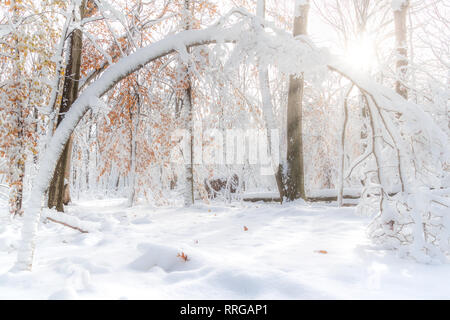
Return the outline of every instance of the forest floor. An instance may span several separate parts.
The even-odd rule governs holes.
[[[398,258],[394,253],[375,248],[366,237],[367,217],[357,216],[354,208],[338,208],[317,204],[312,206],[299,202],[288,205],[253,203],[198,205],[190,209],[153,207],[140,205],[130,209],[125,206],[125,199],[79,201],[68,208],[67,213],[98,224],[98,231],[85,234],[51,222],[40,224],[33,272],[9,273],[16,258],[16,250],[20,234],[21,219],[10,221],[5,208],[0,208],[0,299],[400,299],[450,299],[450,264],[436,265],[425,265]]]

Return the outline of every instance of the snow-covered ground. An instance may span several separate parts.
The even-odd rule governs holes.
[[[357,216],[353,208],[340,209],[321,205],[311,206],[299,203],[283,206],[276,204],[248,203],[229,206],[218,204],[210,206],[198,205],[188,210],[181,208],[156,208],[142,205],[130,209],[126,208],[124,199],[81,201],[69,208],[68,213],[98,226],[98,231],[84,234],[50,222],[41,225],[37,242],[36,261],[33,272],[9,273],[15,259],[21,220],[10,222],[5,208],[0,209],[0,299],[233,299],[437,299],[450,299],[450,264],[436,265],[425,265],[397,258],[392,252],[383,251],[372,246],[364,233],[369,219]],[[180,256],[187,255],[187,262]]]

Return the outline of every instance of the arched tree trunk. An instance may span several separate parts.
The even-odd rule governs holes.
[[[59,126],[65,115],[69,110],[72,104],[76,99],[78,95],[78,86],[80,78],[81,57],[82,49],[82,31],[75,28],[70,37],[69,50],[69,55],[65,75],[62,98],[57,121],[57,126]],[[71,137],[66,144],[62,153],[58,160],[55,172],[48,191],[48,208],[55,208],[60,212],[64,212],[64,204],[68,204],[70,200],[69,180],[70,176],[70,166],[72,143]],[[81,17],[83,17],[86,4],[86,0],[83,0],[79,8]]]
[[[40,166],[34,182],[27,212],[24,216],[24,222],[22,230],[21,241],[16,264],[14,270],[31,270],[33,261],[35,242],[40,215],[41,203],[43,196],[49,187],[57,165],[57,160],[62,154],[67,143],[76,126],[89,109],[97,104],[97,100],[123,79],[152,61],[175,52],[182,46],[195,46],[216,43],[218,41],[233,42],[237,40],[237,36],[241,30],[240,26],[235,26],[225,29],[218,24],[204,30],[189,30],[166,38],[137,51],[137,52],[121,59],[109,68],[94,82],[88,86],[72,105],[53,135],[44,154],[40,159]]]
[[[302,110],[303,100],[304,82],[303,78],[290,76],[287,117],[287,152],[285,192],[285,196],[288,201],[292,201],[301,198],[305,199],[304,164],[302,126]],[[297,0],[295,7],[295,15],[293,36],[306,35],[307,31],[308,14],[309,10],[309,1],[301,1]]]
[[[76,100],[53,135],[44,154],[40,159],[41,164],[34,182],[28,207],[24,216],[21,238],[15,270],[28,270],[32,268],[33,258],[43,196],[49,185],[51,178],[56,166],[56,160],[62,153],[67,141],[79,122],[89,109],[101,103],[99,99],[124,78],[151,62],[170,54],[174,53],[182,47],[189,47],[210,44],[220,42],[234,43],[240,40],[239,36],[243,31],[242,24],[236,24],[226,28],[222,24],[218,23],[211,27],[201,30],[188,30],[174,35],[170,35],[121,59],[116,64],[112,65],[94,82],[88,86]],[[433,122],[431,117],[415,104],[406,102],[393,91],[362,75],[338,59],[329,56],[328,63],[323,63],[331,70],[337,72],[354,82],[357,87],[371,95],[375,104],[383,105],[390,112],[404,113],[410,112],[416,125],[423,123],[418,119],[425,120],[422,128]],[[444,145],[448,138],[442,134],[436,132],[432,135],[438,139],[440,145]],[[399,147],[400,157],[406,164],[410,161],[405,152]],[[290,48],[299,42],[291,38],[286,45]],[[403,139],[398,132],[394,132],[396,141]],[[392,123],[387,123],[389,128],[395,129]],[[318,49],[316,54],[321,54]],[[283,35],[282,31],[277,31]]]

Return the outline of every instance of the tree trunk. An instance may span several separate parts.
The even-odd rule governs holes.
[[[289,86],[287,121],[287,161],[285,191],[285,196],[288,201],[292,201],[301,198],[305,199],[304,171],[303,156],[302,118],[302,105],[304,86],[304,78],[291,76]],[[304,35],[307,33],[307,25],[309,6],[309,1],[297,1],[295,9],[295,15],[293,36]]]
[[[194,189],[193,166],[193,148],[194,140],[193,133],[194,135],[193,124],[192,99],[191,94],[191,89],[190,85],[185,91],[185,95],[183,104],[183,108],[185,108],[185,122],[188,133],[186,138],[189,139],[188,144],[188,148],[185,148],[185,152],[187,152],[187,159],[188,161],[185,165],[185,180],[184,203],[185,206],[190,206],[194,204]]]
[[[397,76],[396,85],[396,92],[402,96],[406,99],[408,98],[408,91],[405,83],[407,76],[408,59],[407,44],[407,29],[406,22],[407,14],[409,6],[409,0],[404,0],[399,9],[395,8],[394,13],[395,28],[396,44],[397,58],[396,67]]]
[[[283,177],[283,171],[279,161],[276,167],[273,157],[272,150],[272,135],[271,130],[276,128],[275,120],[273,112],[272,96],[270,90],[269,74],[267,69],[268,68],[264,69],[260,66],[258,68],[260,87],[261,95],[262,97],[263,113],[267,130],[268,147],[268,151],[270,155],[272,169],[274,170],[275,178],[278,190],[280,195],[280,199],[284,199],[285,193],[285,189]],[[257,16],[265,20],[266,4],[265,0],[258,0],[257,7]]]
[[[24,110],[26,107],[25,98],[27,94],[21,69],[21,53],[19,48],[20,44],[18,30],[13,31],[14,53],[12,79],[13,84],[9,95],[10,109],[10,117],[13,128],[13,135],[12,150],[8,153],[9,167],[7,180],[10,186],[9,201],[10,213],[15,216],[23,214],[22,206],[23,198],[25,168],[26,154],[25,150],[26,138],[24,132],[26,124],[24,114]],[[21,12],[21,4],[15,1],[11,1],[10,6],[12,13],[12,24],[13,28],[19,28],[15,26],[18,23]]]
[[[130,187],[127,206],[132,207],[135,203],[137,199],[137,195],[136,191],[137,187],[136,182],[137,155],[137,146],[138,148],[137,138],[140,122],[141,105],[142,101],[140,94],[140,85],[136,82],[135,91],[137,102],[137,112],[136,117],[133,117],[133,113],[131,109],[129,110],[130,114],[130,121],[131,125],[130,132],[131,136],[130,147],[130,159],[131,163],[130,170]]]
[[[69,56],[65,74],[62,98],[57,121],[57,127],[64,118],[65,113],[68,112],[72,104],[76,99],[78,95],[78,85],[80,78],[81,57],[82,49],[82,33],[80,29],[75,29],[70,36],[69,52]],[[70,202],[70,192],[68,183],[70,176],[70,165],[72,144],[70,139],[66,144],[62,153],[58,160],[54,174],[48,192],[48,208],[54,208],[55,206],[57,211],[64,212],[64,203]],[[83,17],[86,4],[86,0],[83,0],[80,7],[80,16]]]
[[[185,152],[188,152],[187,159],[188,157],[188,162],[185,166],[185,180],[184,203],[185,206],[190,206],[194,204],[194,188],[193,165],[193,145],[194,141],[193,118],[192,93],[191,81],[188,68],[186,73],[187,81],[187,87],[185,90],[183,100],[183,104],[185,119],[186,128],[188,131],[189,146]],[[185,30],[191,29],[190,19],[189,14],[191,7],[190,0],[185,0],[184,4],[185,14],[185,20],[184,22],[185,26]],[[189,47],[187,50],[189,51]]]
[[[338,206],[341,207],[343,206],[344,192],[344,180],[345,158],[345,138],[347,127],[349,114],[348,107],[348,99],[351,92],[353,88],[353,84],[348,91],[344,98],[343,105],[343,121],[341,131],[340,149],[339,160],[338,183],[338,191],[337,198]]]
[[[71,201],[70,188],[69,186],[70,176],[71,171],[70,170],[71,161],[72,153],[73,139],[72,136],[69,140],[68,145],[68,154],[66,158],[64,174],[65,183],[64,181],[63,199],[63,203],[64,205],[68,205]]]

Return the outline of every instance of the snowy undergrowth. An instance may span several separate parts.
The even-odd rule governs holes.
[[[446,263],[450,254],[450,193],[449,189],[430,190],[426,188],[421,188],[410,194],[406,193],[399,193],[383,202],[383,214],[378,214],[369,226],[369,235],[375,242],[388,249],[394,249],[403,257],[409,257],[421,263],[437,264],[442,263]]]
[[[1,209],[0,238],[0,298],[79,299],[182,299],[246,298],[250,299],[333,298],[343,299],[356,298],[450,298],[450,264],[434,265],[418,264],[410,260],[399,259],[392,252],[373,247],[365,234],[370,219],[357,216],[353,208],[339,208],[306,205],[299,202],[291,205],[263,204],[243,204],[247,206],[198,205],[190,209],[138,206],[131,209],[126,208],[126,199],[82,201],[70,207],[67,213],[98,226],[98,230],[85,234],[51,222],[41,223],[37,241],[36,263],[32,272],[9,273],[15,261],[22,220],[10,221],[5,207]]]

